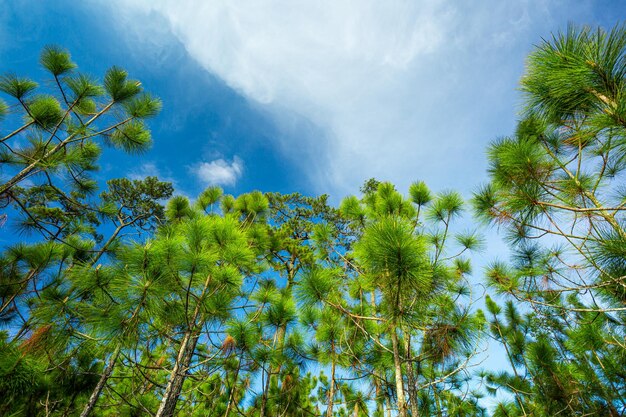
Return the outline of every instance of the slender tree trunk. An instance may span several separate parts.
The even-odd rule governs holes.
[[[260,417],[265,417],[265,410],[272,378],[278,378],[281,370],[281,364],[274,366],[270,366],[268,373],[267,379],[262,396],[262,404]],[[287,324],[283,322],[276,330],[274,334],[274,339],[273,346],[274,350],[279,350],[282,354],[284,346],[284,342],[287,330]],[[293,264],[295,261],[295,255],[292,255],[290,262],[286,264],[287,276],[287,284],[286,289],[288,293],[291,297],[291,289],[294,284],[296,270],[294,269]]]
[[[269,390],[271,385],[271,380],[275,374],[277,378],[278,376],[282,365],[270,366],[267,372],[267,377],[264,386],[262,396],[261,408],[260,413],[260,417],[265,417],[265,411],[269,394]],[[276,330],[274,334],[274,338],[272,346],[274,350],[278,350],[282,351],[284,344],[284,339],[286,332],[286,325],[280,325]]]
[[[114,232],[101,248],[96,255],[90,262],[90,266],[94,266],[103,255],[108,249],[109,247],[115,240],[119,234],[126,225],[122,223],[118,226],[116,228]]]
[[[408,362],[407,363],[408,394],[412,415],[414,417],[419,417],[419,411],[417,393],[417,383],[415,375],[413,366],[410,342],[410,334],[406,331],[405,338],[405,350],[407,357]]]
[[[376,399],[375,397],[377,413],[378,412],[383,414],[384,408],[381,390],[380,383],[377,372],[374,369],[374,377],[375,393]]]
[[[268,394],[269,396],[270,381],[272,373],[270,367],[270,369],[267,373],[267,377],[265,381],[265,384],[263,389],[261,405],[260,413],[260,417],[264,417],[265,415],[265,411],[267,402]]]
[[[193,356],[199,336],[199,334],[190,328],[185,334],[178,353],[176,361],[172,370],[160,405],[155,417],[169,417],[173,416],[176,408],[177,402]]]
[[[195,306],[193,314],[188,322],[188,326],[180,346],[178,354],[158,410],[155,417],[169,417],[173,416],[182,387],[187,375],[192,358],[195,351],[203,321],[200,312],[200,304],[205,295],[213,276],[209,274],[206,279],[200,296]]]
[[[387,395],[386,402],[386,407],[387,417],[392,417],[392,412],[391,401],[389,397]]]
[[[80,415],[80,417],[85,417],[89,416],[92,412],[103,389],[112,373],[113,369],[118,358],[121,350],[121,346],[119,344],[115,349],[108,362],[101,376],[88,401]]]
[[[518,373],[511,353],[507,342],[501,330],[499,322],[494,314],[496,326],[501,341],[504,347],[510,364],[516,378],[522,380]],[[515,397],[521,409],[524,416],[526,417],[527,415],[524,405],[524,402],[519,392],[515,389],[514,391]]]
[[[376,400],[377,411],[382,414],[384,410],[384,406],[383,402],[384,402],[381,396],[382,395],[380,383],[379,375],[375,369],[373,371]],[[376,298],[375,293],[373,290],[370,294],[370,302],[372,309],[372,314],[376,315]]]
[[[237,387],[237,383],[238,375],[240,371],[241,367],[241,363],[242,357],[240,357],[239,360],[237,368],[234,376],[234,380],[233,385],[230,391],[228,400],[227,404],[227,408],[225,412],[224,417],[228,417],[233,403],[235,392]],[[243,352],[242,355],[243,357]]]
[[[333,407],[335,391],[335,384],[334,382],[335,378],[335,374],[336,362],[334,356],[331,363],[331,369],[330,386],[328,396],[328,402],[326,414],[326,417],[333,417]],[[332,348],[334,352],[334,343],[332,343]]]
[[[397,396],[398,417],[407,417],[407,406],[405,397],[401,364],[399,351],[398,346],[398,339],[396,327],[392,328],[391,334],[393,350],[394,361],[395,377]]]
[[[90,415],[93,410],[102,391],[111,374],[119,356],[121,348],[121,344],[118,344],[113,353],[99,380],[81,414],[80,417],[86,417]],[[116,229],[94,258],[90,262],[90,267],[93,267],[116,238],[124,226],[120,225]],[[133,316],[138,313],[141,303],[136,306]]]

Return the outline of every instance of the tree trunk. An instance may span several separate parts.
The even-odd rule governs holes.
[[[269,389],[271,385],[271,379],[279,377],[282,366],[280,363],[275,366],[270,366],[267,379],[262,396],[262,402],[260,414],[260,417],[265,417],[265,410],[269,393]],[[283,322],[276,330],[274,334],[273,349],[281,352],[282,355],[284,347],[284,342],[287,330],[287,324]],[[286,288],[290,297],[291,297],[291,287],[293,286],[295,277],[295,270],[292,266],[294,255],[292,255],[292,261],[286,265],[288,280]],[[276,382],[278,386],[278,380]]]
[[[98,399],[112,372],[121,350],[121,346],[119,344],[115,349],[108,362],[99,380],[82,412],[79,417],[86,417],[90,415],[95,407]]]
[[[265,383],[265,385],[263,389],[261,405],[260,413],[260,417],[264,417],[265,415],[265,411],[267,402],[268,394],[269,396],[270,381],[272,373],[270,367],[270,369],[267,373],[267,377]]]
[[[382,392],[380,384],[380,380],[379,378],[380,376],[374,367],[373,371],[376,400],[376,406],[377,410],[382,414],[384,411],[384,400],[382,397]],[[377,311],[376,306],[376,298],[375,293],[373,290],[370,294],[370,301],[372,309],[373,314],[375,315]]]
[[[178,354],[158,410],[155,417],[170,417],[174,415],[177,403],[179,397],[198,341],[204,320],[200,312],[200,304],[205,295],[213,276],[209,274],[206,279],[200,296],[195,306],[193,314],[191,318],[188,322],[188,326],[180,346]],[[193,279],[193,273],[190,279]]]
[[[495,322],[495,326],[498,331],[499,336],[502,343],[504,347],[510,364],[516,378],[522,380],[519,375],[516,368],[513,358],[510,352],[508,344],[502,333],[499,323],[494,315]],[[527,416],[524,405],[524,402],[520,395],[518,390],[514,388],[514,394],[517,401],[521,409],[524,416],[525,417]]]
[[[392,412],[391,401],[389,397],[387,397],[385,403],[386,401],[386,407],[387,417],[392,417]]]
[[[231,409],[234,398],[235,392],[237,388],[237,383],[238,375],[240,371],[241,367],[241,362],[243,355],[243,351],[240,357],[237,368],[234,377],[233,385],[230,391],[228,400],[227,404],[227,408],[225,412],[224,417],[228,417]]]
[[[331,364],[331,369],[330,386],[328,396],[328,402],[326,414],[326,417],[333,417],[333,406],[335,391],[335,386],[334,382],[335,376],[335,358],[333,358]],[[334,349],[334,342],[333,344],[333,351]]]
[[[417,392],[417,383],[415,375],[413,366],[410,342],[410,335],[407,333],[405,336],[405,350],[407,357],[408,362],[407,365],[408,393],[412,416],[415,417],[419,417],[419,410]]]
[[[407,417],[407,406],[405,398],[404,391],[402,371],[400,358],[398,346],[398,338],[396,328],[394,327],[391,332],[393,351],[394,361],[395,377],[397,396],[398,417]]]
[[[106,383],[112,372],[120,353],[121,346],[119,343],[114,351],[97,384],[82,412],[80,417],[86,417],[90,415]],[[93,267],[100,258],[115,239],[124,226],[119,225],[95,257],[90,262],[90,267]],[[138,313],[140,307],[143,302],[138,304],[133,314],[133,316]]]
[[[160,405],[155,417],[173,417],[179,396],[193,356],[199,336],[198,334],[190,329],[186,332],[178,352],[177,358]]]

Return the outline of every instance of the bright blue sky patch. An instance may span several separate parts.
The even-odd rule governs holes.
[[[154,142],[152,150],[141,156],[124,156],[118,151],[107,152],[101,162],[101,180],[126,175],[133,177],[155,175],[175,183],[178,192],[193,196],[210,184],[222,184],[229,192],[238,193],[258,188],[264,191],[283,191],[308,188],[299,168],[283,158],[274,145],[274,140],[283,134],[263,109],[228,87],[218,78],[205,71],[186,53],[183,45],[173,36],[161,37],[160,44],[142,54],[142,44],[132,40],[133,30],[124,31],[113,22],[114,16],[110,10],[95,6],[78,6],[71,1],[10,3],[0,13],[0,52],[2,56],[0,72],[12,72],[30,77],[39,82],[48,78],[38,64],[38,57],[42,47],[48,44],[58,44],[69,50],[82,71],[101,78],[108,67],[118,65],[128,70],[131,77],[141,80],[146,90],[161,98],[163,102],[163,110],[158,117],[150,121]]]

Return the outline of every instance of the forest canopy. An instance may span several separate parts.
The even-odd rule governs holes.
[[[132,155],[147,152],[152,142],[149,120],[161,111],[161,102],[120,67],[110,67],[100,79],[84,74],[62,47],[45,47],[39,60],[48,77],[38,82],[12,73],[0,76],[0,232],[14,238],[0,251],[0,415],[5,416],[323,416],[495,416],[623,416],[626,408],[626,26],[605,29],[573,26],[534,47],[520,83],[525,108],[513,134],[493,141],[487,149],[489,181],[477,187],[470,202],[454,191],[434,192],[421,180],[400,191],[391,183],[370,178],[356,196],[346,196],[336,207],[326,197],[254,191],[234,196],[213,185],[192,198],[177,194],[172,184],[154,177],[95,179],[103,148]],[[469,216],[497,230],[509,243],[510,259],[492,261],[485,270],[473,268],[477,254],[487,247],[480,230],[464,230],[462,219]],[[487,355],[498,349],[507,361],[496,370]]]

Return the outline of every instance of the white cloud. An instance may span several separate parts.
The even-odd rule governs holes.
[[[163,181],[171,181],[171,179],[165,179],[159,168],[158,168],[154,162],[148,162],[141,165],[137,168],[133,170],[128,174],[128,178],[134,180],[142,180],[150,176],[157,177]]]
[[[168,182],[172,183],[172,186],[179,192],[183,192],[178,188],[180,188],[177,180],[173,175],[169,167],[160,168],[156,163],[152,162],[146,162],[131,171],[127,176],[130,180],[142,180],[149,176],[156,177],[161,181]]]
[[[484,147],[488,141],[512,130],[516,84],[523,67],[523,60],[530,47],[562,23],[576,18],[586,6],[556,3],[543,0],[466,2],[448,2],[441,0],[313,0],[309,1],[191,0],[183,3],[163,0],[135,0],[117,8],[123,21],[135,23],[138,15],[151,18],[157,15],[159,28],[165,21],[193,58],[209,71],[271,113],[287,133],[278,144],[287,157],[304,161],[312,182],[322,191],[352,192],[363,180],[372,176],[395,181],[402,188],[417,177],[439,186],[470,188],[484,172]],[[293,130],[295,115],[309,120],[326,134],[325,138]]]
[[[156,177],[161,181],[171,183],[177,194],[186,196],[191,199],[185,190],[180,185],[177,179],[173,175],[168,167],[160,168],[155,162],[147,162],[142,164],[128,173],[127,177],[132,180],[142,180],[148,177]]]
[[[230,163],[223,159],[218,159],[208,162],[202,162],[190,167],[191,172],[206,185],[212,185],[233,186],[242,175],[244,167],[243,160],[236,155]]]

